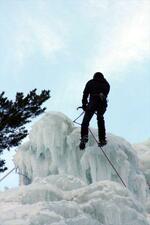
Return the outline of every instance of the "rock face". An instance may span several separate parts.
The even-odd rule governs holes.
[[[62,113],[52,112],[48,113],[34,125],[30,133],[28,142],[19,147],[14,160],[20,174],[20,188],[13,190],[8,190],[0,194],[0,225],[95,225],[149,225],[146,209],[146,205],[148,197],[148,191],[145,178],[139,166],[139,162],[135,150],[128,142],[121,138],[110,134],[107,134],[108,144],[103,148],[107,156],[111,161],[126,184],[127,188],[124,187],[120,180],[101,150],[97,145],[91,135],[89,135],[89,141],[85,151],[80,151],[78,146],[80,138],[80,128],[74,126],[71,120]],[[93,132],[97,138],[97,130],[92,129]]]

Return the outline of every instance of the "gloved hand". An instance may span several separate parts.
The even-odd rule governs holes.
[[[82,108],[85,112],[87,109],[87,105],[82,105]]]

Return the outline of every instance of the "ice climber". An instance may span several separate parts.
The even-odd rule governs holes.
[[[104,75],[100,72],[96,72],[91,80],[88,81],[83,92],[82,105],[83,110],[85,111],[84,117],[81,126],[81,137],[80,148],[82,151],[85,147],[85,146],[88,141],[88,129],[90,121],[95,112],[97,113],[98,130],[99,146],[103,146],[107,144],[105,127],[104,114],[106,110],[107,106],[107,98],[110,88],[110,86],[108,82],[104,77]]]

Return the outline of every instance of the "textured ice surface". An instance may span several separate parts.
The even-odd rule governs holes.
[[[59,175],[55,175],[44,178],[38,178],[31,184],[27,186],[22,186],[17,189],[5,191],[0,193],[0,225],[66,225],[148,225],[146,218],[144,209],[140,203],[135,200],[130,192],[119,184],[111,181],[102,181],[87,185],[77,178]],[[69,187],[76,184],[76,189],[72,190],[68,190],[67,183]]]
[[[0,225],[95,225],[148,225],[146,205],[149,213],[149,195],[145,179],[140,167],[136,151],[128,142],[121,138],[108,133],[108,144],[103,149],[112,162],[126,184],[128,188],[125,188],[101,151],[97,146],[92,136],[89,134],[89,141],[85,151],[80,151],[78,146],[80,138],[80,128],[75,127],[71,120],[62,113],[51,112],[48,113],[34,125],[30,133],[28,142],[19,147],[14,160],[19,172],[25,176],[20,175],[20,183],[22,186],[17,189],[5,191],[0,193]],[[92,130],[96,136],[97,138],[97,130]]]
[[[139,144],[135,144],[134,147],[137,153],[140,163],[141,170],[142,170],[145,176],[147,183],[149,187],[149,196],[148,194],[146,203],[147,211],[149,214],[149,224],[150,222],[150,139],[144,142]]]
[[[136,150],[140,161],[140,165],[142,170],[143,171],[146,178],[147,182],[150,188],[150,138],[148,141],[138,144],[134,145],[135,150]]]
[[[62,113],[51,112],[46,114],[43,118],[34,125],[29,136],[29,142],[23,145],[19,148],[15,158],[15,162],[21,173],[25,175],[25,176],[20,176],[20,183],[23,184],[31,183],[36,177],[45,177],[54,174],[66,174],[81,178],[87,184],[102,180],[110,180],[120,182],[120,180],[108,162],[101,150],[97,146],[93,137],[89,134],[89,141],[85,151],[79,151],[80,128],[75,127],[71,120]],[[112,162],[128,187],[136,196],[141,201],[145,202],[146,196],[146,184],[145,179],[139,167],[139,163],[134,149],[128,142],[121,138],[113,135],[108,134],[108,142],[107,146],[103,148],[105,152]],[[93,130],[94,133],[97,137],[97,130]],[[29,179],[25,178],[26,175]]]

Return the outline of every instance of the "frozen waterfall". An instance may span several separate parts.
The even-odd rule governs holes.
[[[15,163],[22,174],[26,175],[29,179],[20,175],[20,184],[26,184],[33,181],[37,177],[44,177],[56,174],[66,174],[81,178],[87,185],[96,181],[109,180],[120,182],[118,176],[112,168],[93,138],[93,137],[89,135],[89,141],[85,151],[79,151],[80,128],[74,126],[73,122],[62,113],[50,112],[45,115],[41,120],[34,125],[29,135],[29,142],[26,143],[19,148],[15,157]],[[139,168],[139,163],[134,149],[128,142],[121,138],[110,134],[108,134],[108,144],[103,149],[116,168],[130,190],[136,195],[139,200],[144,202],[146,197],[146,184],[145,179]],[[96,137],[97,135],[97,130],[93,130]]]
[[[122,138],[111,134],[107,134],[108,143],[103,149],[111,161],[126,184],[127,188],[123,186],[118,177],[101,150],[97,145],[91,135],[89,135],[89,141],[84,152],[79,150],[80,131],[80,127],[76,127],[70,119],[62,113],[54,112],[48,112],[33,126],[29,136],[29,141],[19,147],[14,159],[15,164],[19,171],[20,175],[20,188],[12,189],[0,193],[0,225],[95,225],[149,225],[150,221],[148,211],[150,214],[150,204],[148,188],[144,174],[144,168],[141,168],[141,163],[137,155],[137,146],[133,146]],[[97,138],[97,129],[92,129],[93,132]]]

